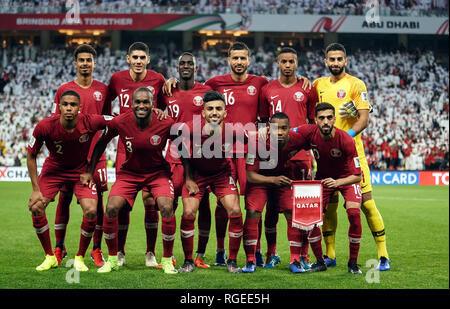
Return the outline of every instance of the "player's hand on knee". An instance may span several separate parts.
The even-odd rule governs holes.
[[[33,191],[31,194],[30,199],[29,197],[28,207],[31,212],[40,212],[38,211],[44,210],[47,203],[46,199],[45,199],[40,191]]]
[[[82,185],[91,187],[94,183],[93,181],[93,177],[91,173],[86,173],[88,172],[80,174],[80,181]]]
[[[350,102],[343,103],[343,104],[339,106],[338,112],[341,118],[355,118],[358,116],[358,112],[355,105],[353,101],[348,101]]]
[[[170,97],[172,94],[172,89],[177,87],[178,79],[173,77],[172,77],[166,81],[162,88],[162,93]]]
[[[186,180],[186,187],[190,195],[195,195],[199,193],[199,188],[197,184],[193,181],[191,180]]]

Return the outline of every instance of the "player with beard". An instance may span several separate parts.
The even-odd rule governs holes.
[[[195,267],[192,258],[192,252],[194,232],[194,222],[200,202],[209,186],[225,209],[230,222],[229,231],[229,258],[226,264],[229,273],[240,273],[241,269],[237,265],[237,256],[240,246],[243,233],[243,225],[238,192],[232,173],[230,161],[227,156],[233,153],[233,144],[227,144],[227,133],[224,119],[228,116],[224,97],[220,92],[210,91],[203,96],[203,105],[202,116],[196,116],[193,120],[182,126],[185,154],[181,156],[184,169],[185,181],[182,192],[183,212],[181,231],[183,248],[185,255],[185,260],[178,272],[191,273]],[[246,143],[243,129],[238,132],[233,131],[233,140],[239,140],[239,136],[243,139],[242,143]]]
[[[368,93],[364,82],[357,78],[346,73],[346,67],[348,63],[345,47],[337,43],[332,43],[325,49],[325,58],[324,62],[331,74],[329,77],[321,77],[314,82],[320,102],[327,102],[333,105],[339,112],[336,116],[336,127],[346,131],[354,138],[361,165],[362,175],[361,185],[362,195],[362,204],[361,208],[365,216],[377,246],[379,263],[376,270],[385,271],[390,270],[390,263],[388,253],[386,247],[386,239],[384,223],[382,217],[377,208],[372,195],[372,188],[370,176],[370,172],[364,151],[364,148],[361,137],[361,132],[368,126],[369,120],[370,105]],[[330,202],[328,211],[324,219],[323,232],[327,252],[326,261],[328,266],[336,266],[335,243],[335,234],[337,227],[337,218],[338,194],[335,194]]]
[[[279,78],[270,82],[262,88],[260,96],[260,115],[262,119],[266,119],[278,113],[284,113],[289,115],[290,126],[295,127],[309,123],[314,123],[314,112],[315,106],[318,100],[315,88],[307,90],[303,88],[304,81],[297,78],[296,71],[298,66],[297,51],[291,48],[285,47],[280,50],[277,59],[280,74]],[[268,250],[266,258],[265,268],[271,268],[280,262],[280,258],[276,252],[276,244],[278,213],[278,201],[269,199],[266,210],[264,223]],[[287,176],[294,180],[301,180],[312,179],[312,165],[313,157],[310,151],[301,150],[287,162],[289,173]],[[300,261],[304,268],[309,268],[308,259],[308,244],[306,236],[303,241],[302,254]]]
[[[166,107],[170,117],[177,123],[184,123],[193,121],[193,115],[201,115],[203,108],[203,97],[206,92],[211,91],[210,87],[195,81],[195,74],[197,70],[196,58],[192,53],[184,52],[179,56],[177,69],[179,76],[179,82],[178,87],[173,89],[172,96],[163,96],[159,106],[163,111]],[[207,191],[201,200],[199,208],[198,231],[198,245],[194,265],[200,268],[207,268],[211,267],[204,261],[204,256],[209,237],[211,221],[211,213],[209,201],[209,194]],[[176,146],[171,143],[167,152],[166,158],[171,165],[172,175],[175,191],[175,204],[181,194],[181,190],[184,183],[184,171],[182,163],[178,156]],[[183,216],[181,223],[182,228],[185,224]],[[184,241],[183,234],[181,234],[183,242]]]
[[[259,96],[262,87],[269,82],[267,78],[250,74],[248,72],[248,68],[251,62],[251,52],[247,45],[241,42],[235,42],[229,47],[227,61],[231,71],[229,74],[214,77],[205,82],[205,84],[224,95],[228,113],[227,122],[235,124],[240,123],[244,125],[258,123]],[[226,266],[226,253],[224,248],[224,244],[228,221],[227,215],[225,209],[218,203],[215,212],[217,246],[215,266]],[[246,181],[245,153],[246,148],[237,143],[235,150],[237,156],[230,160],[234,179],[239,183],[240,194],[244,195],[245,191]],[[171,89],[176,86],[177,79],[170,79],[167,84],[167,92],[170,97]],[[257,263],[260,267],[264,265],[263,257],[258,248],[257,253]],[[304,79],[304,89],[312,87],[308,80],[302,76],[298,76],[298,79]],[[266,123],[268,119],[259,119],[262,123]],[[261,231],[261,223],[259,228]]]
[[[33,131],[33,135],[28,146],[27,159],[27,166],[33,190],[29,200],[28,206],[32,216],[33,225],[46,255],[44,262],[35,269],[39,271],[49,270],[58,266],[58,261],[52,250],[49,228],[45,210],[48,205],[63,187],[68,189],[75,194],[78,202],[81,206],[83,211],[79,248],[74,260],[74,268],[78,271],[87,271],[88,269],[84,262],[84,256],[92,238],[97,220],[97,194],[96,185],[93,181],[88,188],[80,183],[80,174],[86,170],[88,163],[88,156],[92,139],[99,130],[105,129],[108,120],[113,117],[80,113],[81,106],[79,94],[72,90],[67,90],[60,95],[59,104],[60,113],[44,119],[38,123]],[[44,143],[49,151],[49,155],[46,159],[38,178],[36,158]]]
[[[80,96],[82,104],[81,107],[81,113],[86,114],[111,115],[111,101],[109,95],[108,88],[105,84],[93,79],[93,72],[96,65],[95,60],[97,55],[95,49],[89,45],[80,45],[74,52],[74,63],[77,73],[76,79],[61,85],[58,89],[55,96],[52,114],[60,114],[59,106],[61,94],[68,90],[75,90]],[[106,155],[103,155],[99,161],[98,165],[95,169],[94,179],[97,187],[98,201],[97,221],[93,238],[93,248],[91,252],[91,257],[97,267],[103,266],[104,262],[103,255],[101,249],[103,213],[103,192],[108,191],[106,160]],[[66,233],[66,229],[69,219],[70,209],[73,193],[69,188],[63,187],[60,193],[55,215],[55,236],[56,244],[54,253],[59,265],[67,253],[64,243]],[[91,147],[88,158],[89,161],[94,147],[102,132],[97,132],[91,143]]]
[[[125,145],[126,159],[119,171],[115,182],[110,191],[106,207],[103,228],[108,249],[109,255],[107,262],[97,272],[106,273],[119,269],[118,260],[118,231],[119,227],[118,216],[120,209],[126,206],[133,206],[137,193],[146,187],[148,192],[154,197],[162,217],[162,227],[163,249],[162,268],[166,274],[176,274],[172,260],[174,239],[176,230],[176,221],[173,209],[174,190],[169,165],[161,153],[170,137],[170,128],[174,123],[172,119],[158,120],[153,110],[153,95],[151,90],[146,87],[140,87],[132,94],[131,101],[132,111],[124,113],[114,118],[108,125],[107,129],[95,146],[87,172],[81,175],[81,182],[86,185],[91,183],[95,164],[105,150],[107,145],[114,137],[119,136],[120,141]]]
[[[354,141],[345,131],[337,128],[334,125],[336,121],[335,112],[333,105],[324,102],[317,105],[315,111],[315,125],[305,125],[292,129],[301,135],[306,142],[304,145],[298,147],[305,149],[311,148],[317,162],[317,172],[314,179],[321,180],[323,187],[323,207],[326,215],[327,210],[327,206],[332,196],[336,192],[340,192],[345,200],[345,207],[349,222],[348,238],[349,240],[349,249],[348,272],[354,274],[363,274],[358,266],[357,261],[360,245],[362,231],[360,214],[361,200],[361,190],[360,186],[361,176],[361,170],[359,160]],[[311,245],[315,242],[320,244],[321,238],[320,230],[316,225],[313,231],[313,235],[308,236]],[[322,271],[326,269],[326,265],[323,261],[319,261],[311,266],[310,272]]]
[[[161,89],[165,82],[164,76],[154,71],[147,69],[147,66],[150,62],[149,47],[144,43],[140,42],[136,42],[130,45],[126,58],[131,68],[126,70],[115,72],[112,76],[109,83],[109,88],[112,100],[118,98],[120,110],[120,115],[131,110],[131,101],[132,95],[137,88],[142,87],[146,87],[152,92],[154,100],[154,107],[158,106],[158,102],[160,99]],[[145,211],[144,221],[147,246],[145,256],[145,265],[152,266],[158,265],[154,255],[157,236],[159,217],[155,203],[153,198],[144,186],[142,195]],[[119,229],[118,236],[119,250],[118,254],[119,266],[122,266],[125,262],[125,245],[130,219],[130,207],[122,207],[119,216]],[[117,176],[126,156],[125,146],[119,141],[117,147],[117,152],[115,166]]]

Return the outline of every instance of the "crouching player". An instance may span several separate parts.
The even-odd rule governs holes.
[[[226,133],[233,134],[232,138],[237,139],[238,132],[227,132],[224,120],[227,114],[224,95],[215,91],[209,91],[204,94],[202,116],[194,116],[194,121],[184,125],[183,131],[185,155],[181,156],[185,177],[185,183],[182,189],[183,212],[180,231],[185,260],[178,272],[191,273],[195,268],[192,258],[194,234],[195,234],[194,224],[200,201],[206,192],[208,185],[227,211],[229,222],[229,258],[227,262],[227,270],[231,273],[240,273],[241,269],[237,265],[237,256],[240,246],[243,233],[243,225],[237,188],[232,176],[230,162],[226,155],[231,153],[234,144],[227,144]],[[240,135],[245,140],[243,129]],[[188,159],[186,154],[190,154]]]
[[[108,124],[106,132],[100,139],[95,146],[87,172],[81,175],[81,183],[86,184],[92,183],[94,168],[107,145],[114,137],[118,136],[125,147],[126,159],[117,175],[116,181],[112,187],[108,197],[103,225],[104,235],[108,248],[109,256],[107,262],[97,272],[102,273],[107,273],[118,269],[118,211],[128,203],[132,207],[134,203],[137,193],[145,187],[149,190],[154,198],[162,216],[162,229],[163,249],[162,268],[166,274],[177,274],[172,262],[172,256],[176,227],[176,222],[173,210],[174,189],[171,178],[170,166],[164,158],[162,152],[170,136],[170,129],[174,121],[169,118],[162,120],[157,119],[157,116],[153,110],[153,96],[151,90],[145,87],[140,87],[133,92],[132,99],[132,112],[125,113],[116,117]]]
[[[59,99],[60,114],[51,116],[39,122],[35,128],[30,142],[28,146],[27,165],[33,191],[29,200],[28,207],[32,214],[33,225],[46,255],[44,262],[35,269],[39,271],[44,271],[58,266],[58,262],[53,252],[49,232],[49,227],[45,211],[47,206],[54,198],[60,189],[64,186],[73,190],[83,210],[79,248],[74,261],[74,268],[78,271],[88,271],[84,261],[84,256],[89,245],[95,229],[97,214],[97,191],[94,183],[88,186],[83,186],[80,182],[80,174],[86,170],[88,163],[88,157],[91,141],[96,132],[105,128],[109,116],[93,115],[86,115],[79,112],[81,107],[79,94],[71,89],[63,92]],[[44,142],[50,153],[44,163],[41,173],[38,178],[36,158]]]
[[[292,181],[288,176],[290,171],[287,162],[303,147],[307,147],[306,140],[299,134],[292,131],[290,125],[288,116],[281,112],[273,115],[270,119],[268,129],[270,133],[266,141],[257,141],[265,143],[266,151],[270,149],[269,153],[277,158],[268,156],[267,160],[263,160],[259,154],[249,152],[247,156],[247,186],[245,195],[246,215],[244,227],[244,249],[248,260],[242,272],[253,273],[256,269],[256,262],[255,255],[258,236],[258,224],[266,202],[271,199],[278,201],[280,212],[283,212],[287,221],[287,236],[290,248],[290,264],[289,269],[294,273],[305,273],[306,271],[300,262],[303,236],[306,232],[311,246],[319,264],[324,266],[323,270],[327,270],[323,258],[320,228],[316,228],[309,232],[304,231],[292,226],[292,190],[291,185]],[[276,138],[275,142],[270,138]]]
[[[357,264],[357,259],[359,251],[362,231],[360,214],[361,200],[361,189],[359,184],[361,179],[361,171],[358,156],[353,138],[343,130],[333,127],[336,120],[334,107],[328,103],[321,103],[316,106],[315,113],[315,125],[311,124],[301,126],[293,129],[305,140],[306,144],[300,147],[307,147],[312,149],[317,163],[317,171],[315,179],[321,181],[323,185],[323,203],[325,212],[328,204],[334,192],[339,191],[344,198],[346,211],[350,225],[348,233],[349,243],[349,249],[348,272],[355,274],[362,274]],[[314,263],[309,271],[315,272],[325,268],[323,264],[319,263]]]

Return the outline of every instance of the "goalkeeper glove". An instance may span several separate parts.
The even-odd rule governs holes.
[[[353,101],[349,101],[339,106],[339,108],[338,112],[341,118],[355,118],[358,116],[358,112],[355,105]]]

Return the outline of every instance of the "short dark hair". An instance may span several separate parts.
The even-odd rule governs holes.
[[[315,114],[317,117],[318,112],[326,110],[332,110],[334,115],[335,113],[335,109],[333,105],[329,103],[323,102],[318,104],[317,104],[315,108]]]
[[[62,97],[70,95],[70,96],[74,96],[77,97],[79,102],[81,103],[81,99],[79,94],[74,90],[67,90],[65,91],[61,94],[59,102],[60,101],[61,103]]]
[[[289,47],[283,47],[279,52],[278,56],[279,55],[280,55],[284,53],[292,53],[296,55],[297,55],[297,51],[293,48]]]
[[[230,56],[231,52],[231,51],[236,50],[246,50],[248,51],[248,55],[249,57],[251,56],[251,52],[249,48],[245,43],[241,42],[236,42],[232,44],[228,50],[228,56]]]
[[[188,52],[184,52],[179,56],[178,60],[178,64],[179,63],[182,57],[188,55],[186,56],[191,56],[193,58],[194,66],[198,65],[197,64],[196,58],[192,53]]]
[[[90,45],[86,44],[81,44],[83,45],[78,46],[75,50],[73,55],[75,60],[77,60],[77,58],[78,54],[83,53],[88,53],[92,54],[92,55],[94,59],[97,57],[97,53],[95,49]]]
[[[270,117],[269,123],[270,121],[271,123],[273,119],[278,119],[282,120],[283,119],[287,119],[289,123],[289,119],[288,115],[282,112],[278,112],[274,114]]]
[[[142,42],[133,42],[135,43],[131,44],[128,50],[128,55],[129,55],[135,50],[140,50],[145,52],[147,56],[148,54],[149,56],[149,49],[148,45]]]
[[[225,98],[222,93],[215,91],[209,91],[205,93],[203,99],[203,105],[204,105],[208,102],[218,100],[222,101],[225,105]]]
[[[154,97],[152,92],[149,88],[145,87],[141,87],[137,88],[133,93],[132,96],[132,100],[134,100],[135,94],[139,92],[147,92],[149,95],[151,99],[151,100],[153,104],[153,101]]]
[[[344,46],[342,44],[338,43],[332,43],[328,45],[325,50],[325,59],[327,56],[329,51],[343,51],[344,53],[345,58],[346,56],[346,50]]]

